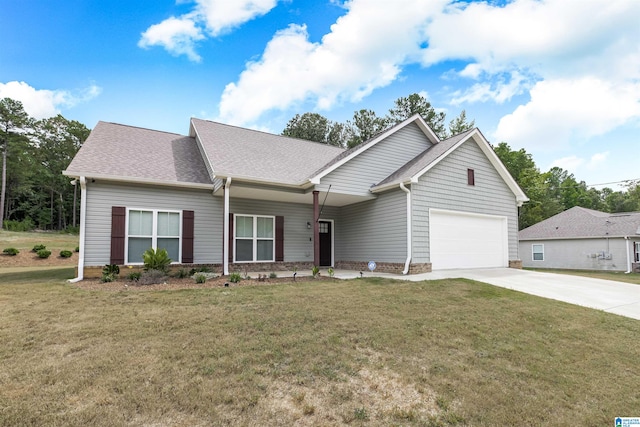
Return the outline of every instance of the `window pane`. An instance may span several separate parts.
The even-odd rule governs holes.
[[[273,240],[257,240],[257,261],[273,261]]]
[[[253,261],[253,240],[238,239],[236,242],[236,261]]]
[[[142,263],[143,261],[142,255],[147,249],[151,248],[152,242],[152,238],[144,238],[130,237],[128,240],[128,256],[127,263]]]
[[[241,216],[235,216],[236,224],[236,237],[253,237],[253,217]]]
[[[532,245],[533,252],[536,253],[542,253],[543,251],[543,246],[541,245]]]
[[[179,255],[179,238],[158,238],[157,243],[158,249],[166,249],[170,258],[171,258],[172,262],[180,262]]]
[[[538,260],[542,261],[543,259],[543,254],[541,253],[533,253],[533,260]]]
[[[273,238],[273,218],[257,217],[257,237],[262,238]]]
[[[153,213],[150,211],[129,211],[129,235],[135,235],[150,236],[152,235],[153,219]]]
[[[157,217],[157,228],[158,236],[172,236],[174,237],[179,236],[180,230],[180,214],[172,212],[158,212]]]

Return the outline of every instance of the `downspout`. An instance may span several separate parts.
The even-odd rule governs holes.
[[[86,179],[83,175],[79,179],[81,190],[81,202],[79,242],[79,251],[78,270],[77,277],[68,281],[71,283],[75,283],[79,281],[83,280],[85,249],[85,245],[86,203]]]
[[[229,275],[229,241],[230,237],[229,232],[229,216],[230,212],[229,201],[229,191],[232,179],[231,177],[227,177],[225,182],[224,191],[224,217],[223,224],[224,222],[223,237],[223,275]]]
[[[630,274],[632,271],[632,264],[630,247],[630,243],[629,236],[624,236],[626,246],[627,256],[627,270],[624,274]]]
[[[407,195],[407,256],[404,269],[402,273],[404,275],[408,274],[410,268],[410,264],[412,256],[412,225],[411,202],[411,194],[410,190],[405,187],[404,183],[400,182],[400,187]]]

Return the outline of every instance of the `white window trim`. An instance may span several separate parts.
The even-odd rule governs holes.
[[[635,244],[635,261],[633,262],[640,262],[640,242],[634,242]]]
[[[545,255],[544,244],[538,243],[536,244],[532,244],[532,261],[538,262],[543,261],[544,261]],[[534,254],[536,254],[537,253],[541,253],[542,255],[542,259],[539,260],[535,259]],[[542,252],[535,252],[534,249],[535,246],[540,246],[542,250],[540,251]]]
[[[180,264],[182,259],[182,238],[183,234],[182,223],[183,223],[181,210],[162,209],[155,209],[127,207],[126,211],[125,226],[126,233],[125,236],[125,253],[124,255],[125,265],[143,265],[142,259],[140,262],[128,262],[129,256],[129,237],[142,237],[147,238],[150,236],[142,235],[129,235],[129,215],[130,211],[139,211],[152,212],[152,247],[157,250],[157,241],[158,237],[157,232],[157,219],[158,213],[179,213],[179,225],[178,248],[178,260],[172,260],[172,264]],[[161,238],[165,238],[168,236],[161,236]],[[169,236],[169,238],[174,238],[176,237]]]
[[[275,216],[268,215],[246,214],[234,214],[233,229],[233,263],[264,263],[275,262],[276,242],[276,231]],[[252,251],[253,255],[253,260],[245,261],[237,261],[237,247],[236,242],[238,239],[236,236],[237,217],[253,217],[253,236],[251,239],[253,243]],[[269,238],[257,238],[257,218],[269,218],[272,220],[273,228],[273,237]],[[272,240],[272,260],[256,260],[257,254],[257,240]],[[248,238],[240,238],[240,240],[251,240]]]

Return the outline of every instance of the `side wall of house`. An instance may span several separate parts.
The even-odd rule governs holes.
[[[346,206],[341,208],[341,221],[339,225],[339,238],[337,238],[336,260],[345,261],[371,261],[391,263],[404,263],[407,255],[406,210],[406,193],[398,189],[380,194],[377,199]]]
[[[626,241],[622,238],[594,238],[592,239],[580,239],[525,241],[520,242],[520,254],[524,267],[539,268],[601,270],[627,271],[627,254]],[[533,260],[532,245],[539,244],[543,245],[543,260]],[[633,248],[631,248],[631,255],[633,258]]]
[[[236,214],[284,216],[284,262],[313,262],[313,228],[307,228],[307,222],[313,224],[313,205],[295,204],[260,200],[230,198],[230,212]],[[335,220],[336,228],[340,226],[339,215],[339,210],[335,208],[325,207],[320,218]],[[338,235],[337,229],[333,231]]]
[[[507,217],[509,260],[518,260],[518,212],[514,194],[509,188],[482,151],[474,141],[468,140],[420,178],[419,182],[411,185],[412,196],[413,250],[413,262],[420,263],[430,262],[429,233],[429,209],[434,208]],[[468,185],[467,176],[467,169],[474,169],[475,185]]]
[[[331,185],[332,191],[353,194],[360,194],[369,195],[369,190],[371,186],[380,182],[409,161],[432,145],[417,125],[412,123],[381,141],[330,173],[321,180],[322,185]]]
[[[87,184],[87,196],[85,262],[85,266],[97,266],[108,264],[110,260],[111,230],[111,206],[147,209],[194,210],[194,263],[199,264],[221,263],[222,256],[223,198],[213,197],[210,190],[177,189],[166,187],[148,186],[98,182]]]

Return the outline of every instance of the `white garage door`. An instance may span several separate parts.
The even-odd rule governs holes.
[[[430,217],[430,249],[432,269],[475,268],[508,267],[508,242],[507,219],[499,216],[470,214],[461,212],[431,209],[429,213]]]

